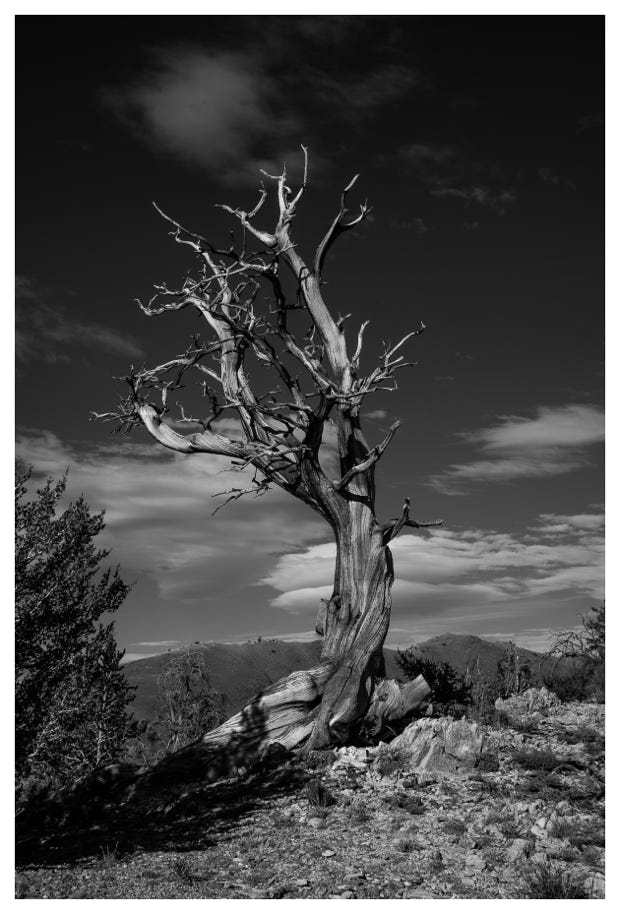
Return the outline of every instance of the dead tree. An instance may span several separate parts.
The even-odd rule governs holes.
[[[131,370],[126,379],[130,392],[116,412],[94,415],[118,422],[122,432],[142,424],[158,443],[179,453],[225,455],[237,468],[253,468],[254,483],[224,492],[230,501],[249,493],[261,494],[274,484],[304,502],[330,525],[336,542],[335,576],[331,598],[320,612],[316,630],[324,637],[319,668],[294,673],[257,699],[261,715],[260,745],[276,740],[289,748],[314,749],[347,742],[368,711],[376,679],[384,675],[382,648],[388,630],[394,574],[389,543],[405,528],[434,527],[442,522],[420,523],[411,518],[408,498],[399,517],[382,524],[375,515],[375,469],[399,427],[396,421],[382,441],[369,446],[362,431],[361,414],[365,398],[373,392],[396,389],[395,372],[409,364],[401,353],[404,344],[424,331],[424,323],[393,345],[387,343],[377,365],[366,375],[360,370],[366,321],[359,328],[352,346],[348,348],[343,317],[335,318],[325,302],[322,289],[326,258],[337,239],[365,220],[371,210],[364,202],[355,216],[347,218],[347,197],[357,180],[357,174],[342,191],[339,209],[308,264],[303,260],[292,238],[293,220],[307,188],[307,150],[304,146],[304,178],[295,194],[287,183],[286,169],[279,175],[264,174],[277,195],[278,217],[272,232],[258,227],[256,221],[269,194],[262,184],[257,204],[249,211],[221,206],[241,227],[227,247],[218,247],[156,208],[171,227],[172,238],[189,249],[199,266],[176,290],[160,284],[148,304],[138,303],[148,317],[194,307],[204,321],[208,337],[196,336],[188,351],[152,369]],[[179,422],[192,423],[201,430],[183,435],[170,425],[172,397],[192,375],[201,383],[208,414],[196,418],[181,412]],[[340,474],[332,479],[318,457],[329,419],[336,425]],[[204,746],[225,747],[228,738],[239,737],[250,715],[242,713],[203,737]],[[221,434],[216,423],[227,411],[237,415],[240,434],[235,438]],[[266,366],[276,380],[273,389],[260,393],[257,366]]]

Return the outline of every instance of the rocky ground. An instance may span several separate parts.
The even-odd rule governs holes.
[[[248,781],[181,790],[149,814],[104,826],[92,826],[69,835],[48,837],[21,851],[16,896],[22,898],[595,898],[604,897],[604,705],[582,703],[558,704],[551,695],[532,692],[500,704],[493,727],[443,719],[418,721],[388,746],[344,750],[315,757],[303,769],[295,762],[282,767],[275,780],[256,775]]]

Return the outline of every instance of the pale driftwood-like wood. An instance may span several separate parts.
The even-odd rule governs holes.
[[[401,684],[393,680],[382,680],[378,682],[374,690],[371,702],[364,718],[365,729],[372,735],[378,734],[386,723],[398,721],[402,719],[426,700],[431,693],[431,688],[421,674],[413,681]]]
[[[229,739],[255,741],[258,717],[264,718],[265,739],[293,746],[303,741],[309,749],[344,743],[368,710],[377,676],[382,676],[382,647],[389,627],[393,570],[389,542],[404,528],[440,525],[440,521],[423,524],[411,519],[408,499],[400,517],[381,523],[375,514],[375,469],[392,441],[399,423],[394,423],[382,441],[369,446],[362,431],[363,406],[368,394],[396,389],[396,371],[410,364],[398,353],[405,343],[425,331],[424,322],[393,345],[387,342],[376,366],[365,375],[361,370],[366,320],[357,330],[354,352],[350,356],[344,327],[347,316],[335,318],[323,296],[327,255],[338,238],[365,220],[371,209],[363,202],[356,217],[347,216],[347,199],[359,176],[343,188],[337,213],[311,258],[305,261],[292,236],[292,227],[308,185],[308,154],[304,146],[304,177],[296,193],[288,185],[285,167],[280,175],[262,174],[274,185],[278,218],[271,232],[255,225],[269,193],[263,186],[251,210],[221,206],[241,228],[241,237],[220,248],[157,209],[171,228],[170,234],[194,256],[199,269],[176,290],[160,283],[153,298],[141,308],[149,317],[190,308],[197,312],[208,338],[197,335],[186,352],[152,369],[131,370],[126,379],[130,392],[115,412],[96,414],[98,418],[117,421],[122,432],[141,424],[159,444],[181,453],[230,456],[236,469],[252,468],[255,480],[223,493],[229,502],[249,493],[262,494],[274,484],[305,503],[328,522],[334,534],[337,552],[333,591],[316,624],[324,638],[319,677],[314,670],[286,679],[275,692],[260,698],[252,712],[257,718],[251,725],[237,716],[204,738],[204,747],[224,746]],[[340,467],[337,480],[326,474],[321,463],[320,452],[327,421],[335,423]],[[174,399],[193,377],[200,383],[206,407],[204,414],[190,417]],[[220,433],[217,422],[231,412],[238,418],[240,431],[236,439]],[[201,430],[181,435],[182,423],[191,423]],[[388,337],[388,330],[379,323],[379,335]]]

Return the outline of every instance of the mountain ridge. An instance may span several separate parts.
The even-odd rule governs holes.
[[[318,664],[322,641],[292,642],[265,639],[258,641],[238,643],[194,642],[189,646],[204,653],[212,687],[226,698],[224,708],[227,715],[235,714],[257,693],[295,670],[306,669]],[[489,641],[476,636],[445,633],[413,646],[420,656],[439,662],[447,662],[462,675],[469,664],[470,669],[479,661],[481,671],[487,675],[495,672],[498,663],[510,642]],[[157,682],[160,674],[170,659],[188,648],[186,646],[126,663],[123,668],[128,682],[138,690],[130,708],[138,719],[154,720],[157,712],[158,698]],[[529,661],[536,680],[540,681],[540,667],[545,665],[544,655],[516,646],[522,657]],[[387,678],[403,678],[397,661],[397,650],[384,648]]]

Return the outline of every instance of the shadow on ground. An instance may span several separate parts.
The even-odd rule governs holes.
[[[308,767],[281,747],[273,746],[262,756],[258,750],[265,731],[265,720],[257,701],[247,709],[243,731],[223,749],[206,749],[197,742],[148,769],[124,769],[113,783],[102,783],[101,776],[71,791],[30,805],[17,819],[16,842],[16,862],[19,867],[72,863],[108,852],[121,856],[141,851],[179,851],[198,850],[212,845],[268,797],[281,797],[297,791],[309,778]]]

